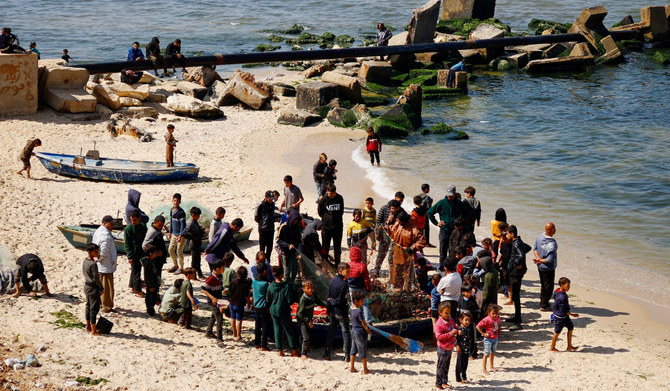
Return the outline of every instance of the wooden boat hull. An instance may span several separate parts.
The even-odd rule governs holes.
[[[58,175],[100,181],[123,182],[154,182],[188,180],[197,179],[200,168],[190,163],[175,163],[175,167],[167,167],[166,163],[162,162],[141,161],[103,158],[97,159],[90,159],[79,156],[38,152],[35,155],[47,170]],[[76,163],[75,159],[83,160],[84,164]]]
[[[100,225],[92,225],[64,226],[59,226],[57,227],[69,243],[76,248],[81,249],[85,249],[87,245],[91,243],[94,232]],[[125,244],[122,230],[113,230],[112,233],[118,254],[125,254]],[[250,228],[246,230],[238,232],[235,236],[236,241],[240,242],[248,240],[253,228]],[[204,237],[201,251],[203,251],[208,243],[208,239]],[[184,252],[190,253],[190,243],[185,246]],[[169,242],[165,240],[166,246],[169,246]]]

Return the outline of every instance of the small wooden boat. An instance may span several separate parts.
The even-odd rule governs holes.
[[[81,224],[83,225],[69,226],[57,226],[59,230],[72,246],[79,249],[85,249],[87,245],[91,243],[93,235],[99,226],[94,224]],[[125,254],[123,230],[113,230],[112,233],[118,254]],[[234,236],[237,242],[240,242],[248,240],[253,228],[248,229],[243,231],[241,230],[237,233]],[[207,237],[203,237],[202,251],[209,242]],[[190,244],[187,244],[184,251],[188,253],[190,252]],[[166,241],[166,248],[170,243]]]
[[[167,167],[166,162],[158,162],[118,159],[106,158],[100,158],[96,150],[87,152],[86,156],[78,155],[70,155],[39,152],[35,155],[48,171],[59,175],[101,181],[124,182],[152,182],[186,180],[197,179],[199,172],[199,167],[190,163],[175,163],[174,167]]]

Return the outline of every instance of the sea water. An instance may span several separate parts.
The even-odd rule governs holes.
[[[353,151],[352,156],[374,183],[379,205],[399,188],[411,197],[423,182],[431,183],[433,198],[441,199],[448,184],[455,184],[460,193],[466,185],[475,186],[484,208],[482,225],[488,225],[496,208],[505,207],[510,222],[519,226],[526,242],[532,243],[546,221],[554,221],[558,228],[559,260],[574,259],[559,265],[559,272],[582,284],[621,293],[662,305],[670,300],[669,236],[665,230],[670,224],[670,124],[670,69],[651,62],[646,54],[630,53],[624,65],[600,67],[592,72],[564,75],[534,76],[519,72],[477,72],[479,79],[469,84],[469,95],[424,103],[423,116],[426,127],[443,122],[471,135],[468,141],[450,141],[440,136],[413,136],[401,142],[387,142],[382,153],[383,168],[371,168],[362,147]],[[132,42],[139,41],[143,48],[153,35],[160,38],[162,47],[180,37],[184,55],[251,52],[258,43],[268,43],[264,29],[285,29],[296,23],[306,26],[309,33],[351,34],[359,45],[364,37],[374,37],[376,22],[383,22],[400,32],[408,22],[413,9],[425,4],[425,0],[354,0],[174,1],[79,0],[74,2],[45,0],[6,0],[1,25],[11,27],[25,48],[35,40],[43,58],[57,58],[65,47],[77,63],[123,61]],[[604,25],[610,26],[629,14],[638,22],[640,6],[652,5],[631,0],[617,0],[588,4],[581,1],[497,0],[496,16],[517,31],[524,31],[532,17],[571,23],[585,6],[605,5],[609,12]]]

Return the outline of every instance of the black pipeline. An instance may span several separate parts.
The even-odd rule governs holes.
[[[475,40],[454,41],[442,43],[431,43],[377,47],[362,47],[339,49],[312,50],[227,54],[218,55],[186,57],[185,65],[189,67],[208,65],[220,65],[294,61],[321,60],[361,57],[378,56],[432,52],[444,52],[453,50],[478,49],[537,44],[548,44],[566,42],[587,42],[581,34],[573,33],[571,34],[560,34]],[[87,69],[91,74],[95,74],[119,72],[123,69],[138,70],[153,70],[153,64],[147,60],[142,61],[116,62],[82,64],[73,66]],[[638,38],[638,31],[629,30],[627,31],[611,31],[610,33],[615,40]]]

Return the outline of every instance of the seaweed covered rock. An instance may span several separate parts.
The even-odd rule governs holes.
[[[421,118],[416,114],[411,106],[407,104],[397,104],[379,117],[372,120],[371,125],[375,131],[377,133],[382,137],[393,138],[404,137],[416,129],[421,126]]]
[[[327,113],[326,118],[329,122],[331,124],[338,127],[352,127],[356,125],[358,121],[356,114],[353,110],[340,107],[334,107]]]
[[[657,50],[652,56],[652,61],[664,65],[670,64],[670,50]]]
[[[455,130],[451,127],[443,123],[440,123],[428,129],[423,129],[420,134],[426,135],[431,134],[442,135],[446,136],[447,139],[452,140],[463,140],[470,139],[466,132]]]
[[[533,18],[528,24],[529,29],[531,29],[536,35],[540,35],[544,31],[548,29],[552,29],[556,33],[567,33],[571,26],[571,23],[563,23]]]
[[[467,18],[454,18],[452,19],[439,21],[435,30],[440,33],[451,34],[466,37],[482,23],[488,24],[500,29],[507,33],[511,33],[511,27],[496,18],[481,19]]]
[[[279,49],[282,47],[278,45],[261,44],[263,43],[259,44],[253,49],[253,51],[262,52],[274,51]]]

